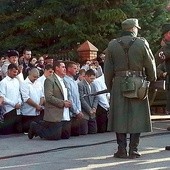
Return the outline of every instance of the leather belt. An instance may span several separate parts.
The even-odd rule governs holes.
[[[121,77],[132,76],[143,76],[143,75],[142,71],[132,71],[128,70],[130,71],[117,71],[115,72],[115,76],[121,76],[119,77],[123,76]]]

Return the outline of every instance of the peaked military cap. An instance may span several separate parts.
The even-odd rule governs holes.
[[[169,31],[170,31],[170,23],[167,23],[162,26],[162,30],[161,30],[163,35]]]
[[[122,22],[122,29],[125,30],[132,28],[135,26],[136,27],[139,29],[141,29],[141,28],[138,23],[138,19],[134,18],[130,18],[125,20]]]

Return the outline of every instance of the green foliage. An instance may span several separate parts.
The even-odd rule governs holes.
[[[148,40],[153,52],[155,53],[158,49],[160,45],[161,32],[160,31],[162,24],[166,23],[169,20],[170,14],[166,9],[166,7],[168,3],[168,1],[164,0],[165,1],[159,0],[127,0],[126,3],[122,4],[121,8],[125,13],[127,17],[134,17],[139,19],[139,22],[142,28],[139,32],[140,35],[144,37]]]
[[[44,53],[57,54],[65,58],[69,57],[73,59],[76,58],[76,51],[78,44],[88,40],[98,48],[100,52],[104,50],[111,39],[120,35],[121,29],[121,22],[128,17],[137,17],[142,28],[142,29],[139,33],[146,38],[149,42],[153,51],[158,50],[160,35],[159,27],[169,19],[169,13],[165,8],[167,4],[167,1],[157,0],[118,0],[120,1],[112,0],[61,0],[1,0],[0,5],[0,25],[1,23],[0,32],[0,51],[6,52],[5,51],[12,48],[22,51],[24,47],[29,47],[35,53]]]

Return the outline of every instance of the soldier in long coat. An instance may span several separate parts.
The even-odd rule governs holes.
[[[127,144],[126,137],[128,132],[130,134],[129,153],[129,158],[136,158],[141,156],[137,149],[139,142],[140,132],[150,132],[152,128],[151,126],[150,111],[149,103],[147,97],[143,100],[136,98],[128,98],[123,96],[121,88],[121,84],[122,80],[124,80],[126,76],[138,77],[143,75],[143,70],[145,70],[146,79],[149,81],[156,81],[156,69],[155,60],[149,46],[149,45],[145,38],[137,37],[139,27],[137,19],[132,18],[126,20],[122,22],[122,26],[123,32],[121,37],[117,39],[113,39],[109,44],[107,49],[105,61],[104,66],[104,71],[106,84],[108,89],[111,94],[109,121],[109,130],[115,131],[117,139],[118,147],[118,151],[114,155],[114,157],[123,158],[127,158],[127,153],[126,148]],[[126,55],[125,51],[122,45],[118,41],[118,39],[122,41],[126,46],[135,38],[134,42],[131,45],[128,50],[128,55]]]

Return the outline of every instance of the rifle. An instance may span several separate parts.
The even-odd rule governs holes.
[[[84,94],[83,97],[92,96],[100,95],[101,94],[108,93],[108,90],[106,89],[104,90],[103,90],[93,93],[88,94]]]

